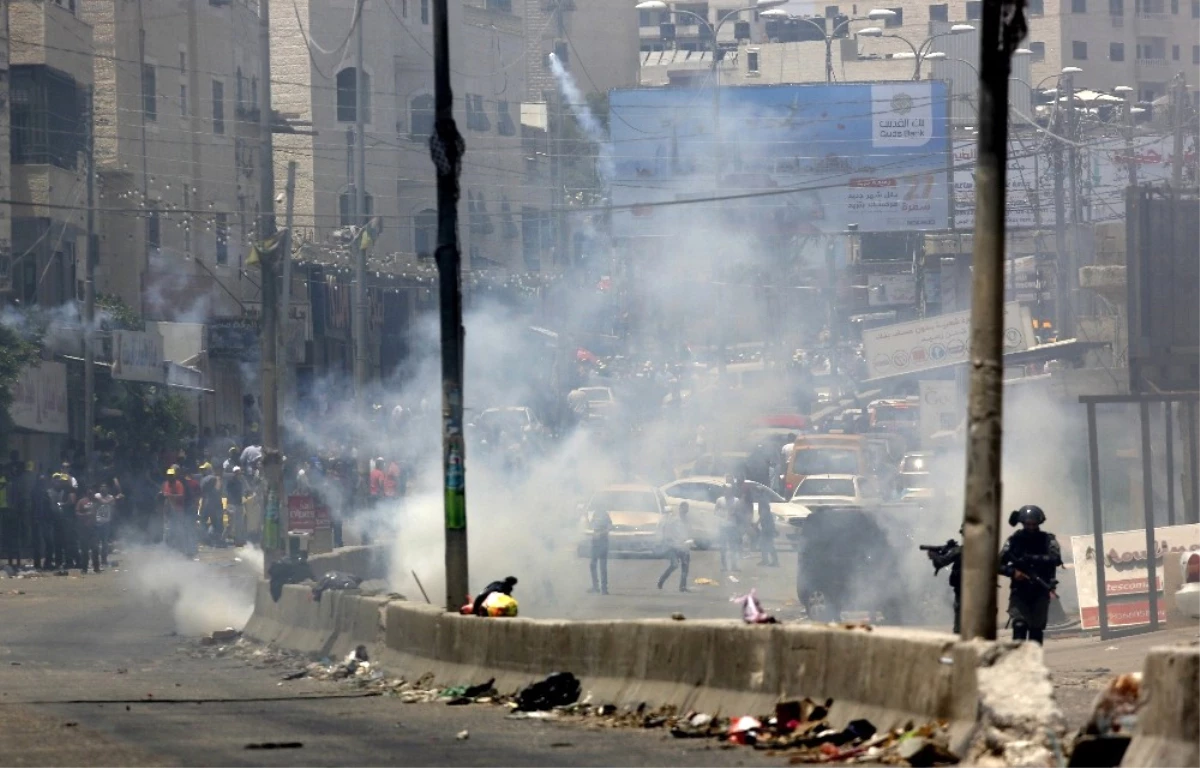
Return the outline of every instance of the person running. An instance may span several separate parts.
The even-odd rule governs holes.
[[[676,568],[680,569],[679,592],[689,592],[687,582],[690,563],[690,533],[688,525],[689,504],[683,500],[679,505],[677,513],[673,512],[664,515],[660,529],[663,546],[669,559],[668,567],[659,578],[657,585],[660,591]]]
[[[608,595],[608,570],[609,534],[613,527],[613,523],[609,512],[601,506],[591,511],[589,518],[590,527],[591,547],[589,566],[592,586],[589,592]]]

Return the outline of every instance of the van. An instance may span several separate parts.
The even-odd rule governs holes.
[[[864,437],[857,435],[803,435],[796,440],[783,477],[783,496],[788,498],[802,479],[809,475],[871,475],[873,466]]]

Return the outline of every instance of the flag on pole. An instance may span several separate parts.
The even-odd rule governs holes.
[[[359,236],[358,246],[360,250],[369,250],[377,239],[382,229],[382,221],[380,217],[372,217],[367,222],[365,226],[360,229]]]
[[[246,266],[252,266],[260,264],[262,255],[274,256],[278,251],[282,242],[287,234],[287,229],[280,229],[273,235],[263,242],[256,243],[252,246],[249,257],[246,262]]]

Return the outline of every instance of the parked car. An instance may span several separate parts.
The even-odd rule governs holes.
[[[1186,616],[1195,619],[1200,618],[1200,551],[1182,552],[1180,559],[1180,566],[1183,578],[1181,587],[1174,596],[1177,609]]]
[[[689,525],[697,549],[708,549],[718,542],[720,524],[715,511],[716,501],[724,494],[726,483],[724,476],[691,476],[668,483],[660,489],[675,509],[681,501],[687,501],[689,506]],[[786,507],[786,500],[769,488],[757,482],[745,481],[756,510],[761,501],[768,501],[774,510]]]
[[[658,531],[663,514],[670,508],[666,496],[654,486],[637,484],[609,485],[593,493],[581,510],[582,516],[583,538],[578,547],[580,556],[587,556],[590,551],[590,539],[592,532],[590,524],[592,512],[603,509],[609,513],[613,526],[609,535],[609,547],[611,552],[632,552],[659,555],[662,549]]]
[[[810,475],[801,480],[792,494],[790,503],[808,507],[877,505],[881,500],[879,492],[873,480],[864,476],[844,474],[830,474],[826,475]]]

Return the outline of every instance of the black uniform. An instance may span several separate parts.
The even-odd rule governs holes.
[[[1008,614],[1013,621],[1013,640],[1031,640],[1041,644],[1051,602],[1051,591],[1057,583],[1056,570],[1063,565],[1059,543],[1053,534],[1036,529],[1023,528],[1010,535],[1000,554],[1000,572],[1011,578]],[[1013,578],[1018,571],[1031,578],[1023,580]]]
[[[952,588],[954,599],[954,619],[953,632],[958,635],[961,631],[961,586],[962,564],[962,546],[956,543],[951,547],[949,543],[943,549],[930,551],[929,557],[935,569],[935,573],[948,566],[950,567],[949,584]]]

